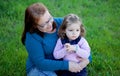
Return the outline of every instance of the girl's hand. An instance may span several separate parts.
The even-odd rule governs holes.
[[[65,47],[67,52],[71,52],[70,53],[75,51],[75,46],[73,45],[69,45],[71,44],[67,43],[63,46]]]

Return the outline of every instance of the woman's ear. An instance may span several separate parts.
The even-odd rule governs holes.
[[[38,28],[38,25],[33,25],[34,28]]]

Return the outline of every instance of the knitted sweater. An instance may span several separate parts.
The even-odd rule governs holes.
[[[59,38],[56,45],[53,53],[55,58],[58,59],[62,59],[63,58],[65,60],[69,61],[80,62],[80,59],[77,59],[80,57],[85,59],[89,59],[88,58],[90,55],[90,49],[89,45],[87,41],[84,37],[78,37],[77,39],[70,41],[69,42],[68,38],[63,39]],[[65,43],[69,43],[75,47],[76,47],[76,52],[70,52],[70,53],[66,51],[65,47],[64,46]]]
[[[57,24],[57,28],[56,32],[52,33],[44,33],[44,37],[42,37],[36,33],[32,33],[32,34],[28,32],[26,33],[25,46],[26,49],[28,54],[28,58],[26,63],[26,67],[27,73],[33,68],[35,67],[41,70],[48,71],[63,70],[68,70],[68,61],[63,61],[55,60],[53,56],[53,51],[57,41],[58,37],[57,35],[58,29],[61,24],[63,20],[62,18],[54,18],[55,23]]]

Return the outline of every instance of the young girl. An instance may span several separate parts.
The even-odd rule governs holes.
[[[55,48],[53,54],[56,60],[57,59],[63,59],[67,61],[71,61],[79,63],[82,63],[80,62],[84,59],[88,59],[88,58],[90,55],[90,48],[88,43],[84,37],[85,33],[85,30],[83,25],[78,16],[74,14],[70,14],[66,16],[63,21],[62,25],[61,25],[59,30],[58,33],[58,34],[60,38],[58,40]],[[82,68],[86,66],[83,65],[85,64],[81,65],[81,71],[76,73],[73,73],[69,71],[64,71],[63,75],[61,76],[86,76],[87,74],[86,68]]]

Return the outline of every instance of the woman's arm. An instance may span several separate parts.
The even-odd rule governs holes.
[[[82,68],[80,69],[84,69],[89,63],[90,62],[89,59],[85,59],[81,58],[80,60],[82,61],[79,63],[79,66]]]
[[[69,62],[67,61],[60,61],[56,60],[48,59],[45,58],[44,49],[43,51],[42,45],[43,45],[41,40],[39,39],[41,38],[37,38],[35,34],[35,36],[30,34],[27,34],[26,37],[25,47],[26,47],[28,54],[28,56],[31,61],[34,65],[35,66],[40,69],[43,70],[49,71],[62,70],[68,70],[69,68]],[[38,39],[40,40],[35,40]]]

